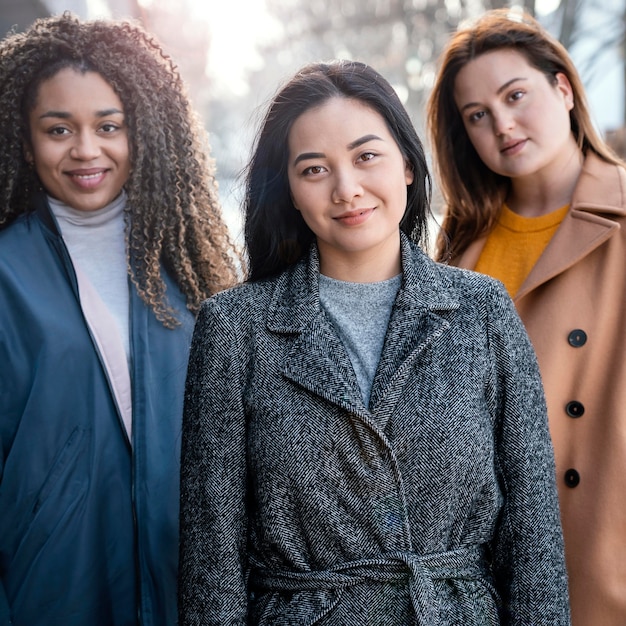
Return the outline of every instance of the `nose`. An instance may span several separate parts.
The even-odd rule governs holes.
[[[509,112],[505,110],[501,110],[503,111],[493,112],[493,120],[494,132],[498,135],[505,135],[509,133],[515,126],[514,116]]]
[[[345,203],[350,204],[354,198],[363,195],[363,190],[359,174],[352,170],[345,170],[336,173],[335,182],[332,192],[331,200],[336,204]]]
[[[92,160],[98,157],[100,153],[100,147],[98,139],[92,132],[81,132],[76,134],[70,152],[70,156],[75,159],[83,161],[87,161]]]

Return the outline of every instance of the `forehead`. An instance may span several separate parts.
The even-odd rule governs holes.
[[[383,116],[368,104],[356,99],[341,97],[333,97],[301,114],[294,122],[290,130],[288,139],[290,147],[303,143],[312,144],[345,144],[367,134],[373,133],[384,139],[393,139]]]
[[[513,49],[504,48],[484,53],[468,62],[457,74],[454,84],[455,99],[469,97],[472,93],[491,92],[496,92],[506,83],[514,78],[526,79],[535,77],[543,74],[531,65],[525,55]]]
[[[62,105],[64,109],[68,107],[75,108],[83,104],[97,105],[97,109],[105,105],[122,108],[121,101],[109,83],[99,73],[92,71],[83,71],[69,67],[60,70],[52,76],[42,81],[37,90],[34,104],[34,108],[56,108]]]

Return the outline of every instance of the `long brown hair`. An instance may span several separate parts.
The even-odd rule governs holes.
[[[460,70],[469,62],[485,53],[501,49],[512,49],[523,55],[529,64],[543,73],[551,84],[555,84],[558,72],[564,74],[571,84],[574,97],[574,107],[570,113],[571,128],[578,145],[584,155],[590,150],[606,161],[615,164],[622,163],[597,133],[592,123],[581,79],[565,48],[544,29],[528,14],[513,13],[510,9],[497,9],[486,13],[470,26],[462,28],[453,35],[442,54],[438,73],[427,107],[427,117],[437,179],[445,204],[445,214],[437,245],[436,255],[439,260],[453,259],[463,253],[472,242],[492,228],[510,187],[510,179],[495,173],[484,164],[470,141],[454,99],[455,80]]]
[[[189,310],[197,311],[202,300],[237,281],[238,255],[230,239],[221,213],[206,134],[189,102],[184,84],[174,64],[157,42],[138,25],[131,22],[100,20],[82,22],[68,12],[61,16],[37,20],[27,32],[8,35],[0,44],[0,218],[0,228],[4,228],[19,216],[32,209],[31,194],[39,185],[36,175],[25,159],[23,148],[29,141],[28,115],[35,103],[39,86],[63,68],[97,72],[109,83],[122,102],[128,129],[131,172],[125,187],[128,199],[125,215],[129,274],[141,297],[153,310],[158,319],[170,328],[177,324],[175,313],[168,304],[162,272],[165,267],[185,294]]]

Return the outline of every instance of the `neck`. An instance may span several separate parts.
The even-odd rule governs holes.
[[[387,280],[401,273],[401,256],[399,234],[398,230],[398,237],[393,246],[388,242],[384,245],[378,246],[375,250],[369,249],[365,251],[351,252],[338,251],[328,247],[318,241],[318,247],[320,258],[320,273],[328,277],[344,281],[359,283],[369,283]]]
[[[559,162],[532,175],[511,179],[511,190],[506,200],[510,209],[519,215],[526,217],[537,217],[551,212],[571,203],[573,193],[582,169],[584,157],[572,136],[573,145]]]

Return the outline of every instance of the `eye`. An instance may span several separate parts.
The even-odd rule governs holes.
[[[509,99],[513,101],[517,101],[521,99],[525,95],[524,91],[520,90],[516,90],[510,94]]]
[[[359,161],[366,162],[371,160],[375,158],[376,154],[372,152],[363,152],[365,153],[360,154],[357,159]]]
[[[324,167],[320,165],[314,165],[306,168],[302,171],[302,175],[306,176],[311,175],[315,175],[320,174],[326,171]]]
[[[105,123],[101,125],[100,130],[104,132],[105,133],[111,133],[116,131],[120,129],[121,128],[118,124],[110,122],[105,122]]]
[[[471,123],[476,123],[480,121],[486,115],[485,111],[481,110],[479,110],[472,113],[468,116],[468,121]]]
[[[70,130],[68,128],[61,126],[56,126],[51,128],[46,132],[50,135],[53,136],[62,136],[70,133]]]

